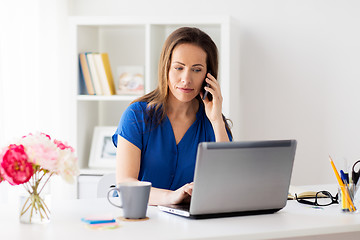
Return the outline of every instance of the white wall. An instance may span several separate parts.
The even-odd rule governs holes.
[[[36,131],[43,131],[59,139],[67,140],[69,120],[66,114],[67,109],[71,103],[68,99],[69,89],[67,78],[66,64],[68,55],[66,53],[68,47],[67,30],[67,1],[59,0],[5,0],[1,2],[0,41],[0,114],[0,144],[3,145],[17,137]]]
[[[175,15],[181,16],[196,15],[231,15],[233,20],[232,47],[232,98],[234,102],[230,116],[234,123],[234,133],[237,140],[294,138],[298,140],[298,147],[293,175],[292,184],[332,183],[336,181],[328,160],[328,154],[332,155],[338,168],[344,168],[344,157],[350,164],[360,157],[360,18],[360,1],[338,0],[241,0],[211,0],[207,1],[185,0],[178,2],[163,0],[134,0],[130,1],[108,0],[76,0],[69,2],[69,15],[158,15],[162,16]]]
[[[49,134],[53,137],[68,142],[71,131],[69,127],[71,121],[68,117],[68,112],[72,104],[69,99],[69,88],[67,78],[67,56],[68,40],[66,34],[68,29],[67,20],[67,14],[68,8],[67,1],[61,0],[1,0],[0,5],[0,147],[3,147],[15,139],[31,132],[41,131]],[[23,186],[10,187],[8,183],[0,183],[0,203],[8,198],[14,198],[18,192],[23,190]],[[52,182],[57,182],[56,177]]]

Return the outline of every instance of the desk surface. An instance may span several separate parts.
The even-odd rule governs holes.
[[[87,228],[81,221],[81,217],[96,216],[108,216],[117,217],[122,215],[122,210],[110,205],[105,198],[95,199],[68,200],[64,203],[53,201],[51,223],[43,225],[30,225],[18,223],[18,208],[5,205],[0,206],[0,226],[1,238],[8,239],[76,239],[76,238],[89,240],[94,239],[258,239],[283,238],[351,232],[360,232],[360,213],[347,214],[340,212],[339,205],[334,205],[320,209],[316,209],[300,204],[295,201],[289,201],[284,209],[274,214],[198,220],[192,220],[159,211],[157,207],[149,206],[147,214],[150,220],[139,222],[120,222],[121,227],[113,230],[96,230]]]

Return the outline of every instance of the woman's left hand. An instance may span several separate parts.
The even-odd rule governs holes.
[[[216,122],[220,120],[223,121],[222,116],[222,105],[223,99],[221,93],[220,85],[218,81],[209,73],[207,73],[207,75],[205,79],[206,83],[210,85],[209,86],[205,86],[205,90],[209,92],[212,96],[212,100],[210,101],[207,96],[203,101],[205,106],[205,111],[207,116],[211,123],[212,123]],[[202,91],[200,95],[203,99],[203,95]]]
[[[191,198],[193,187],[193,182],[186,184],[178,189],[174,191],[169,191],[167,196],[166,197],[166,201],[168,201],[168,203],[172,204],[189,203]]]

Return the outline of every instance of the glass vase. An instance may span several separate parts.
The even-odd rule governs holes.
[[[49,194],[42,196],[36,193],[30,193],[29,195],[20,197],[20,213],[19,217],[21,223],[30,224],[44,224],[50,222],[50,211],[49,207],[50,200],[50,196]]]

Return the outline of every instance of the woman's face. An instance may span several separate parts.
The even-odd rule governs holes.
[[[168,81],[169,89],[169,94],[173,96],[178,100],[182,102],[189,102],[195,98],[199,93],[202,87],[202,84],[205,78],[207,70],[206,60],[207,56],[205,51],[201,48],[197,46],[192,44],[185,43],[179,45],[174,48],[172,55]]]

